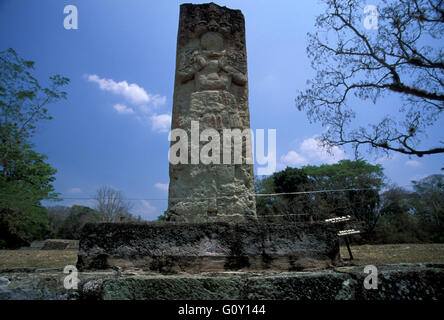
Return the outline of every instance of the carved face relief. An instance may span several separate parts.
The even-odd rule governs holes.
[[[206,50],[217,51],[222,51],[224,45],[222,36],[218,33],[212,31],[204,34],[201,38],[201,43],[202,49]]]
[[[188,26],[198,37],[205,33],[209,31],[212,32],[218,32],[225,37],[227,37],[231,34],[232,30],[232,26],[229,21],[229,16],[224,15],[220,14],[217,10],[209,10],[207,17],[202,14],[198,14],[196,17],[198,21]]]
[[[180,8],[183,10],[183,19],[180,25],[179,34],[180,42],[182,46],[186,46],[192,39],[200,39],[206,32],[213,32],[221,34],[224,39],[229,41],[226,43],[231,47],[242,50],[244,49],[243,37],[244,33],[244,23],[242,14],[239,12],[220,7],[214,4],[207,5],[202,5],[198,7],[193,7],[189,5],[185,5]]]

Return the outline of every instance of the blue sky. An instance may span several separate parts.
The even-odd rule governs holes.
[[[42,123],[34,140],[37,151],[48,155],[49,161],[57,170],[56,191],[66,198],[89,198],[99,186],[109,186],[123,191],[128,198],[149,200],[133,200],[135,213],[148,220],[154,219],[167,208],[167,200],[152,200],[167,198],[168,172],[168,141],[169,117],[171,113],[174,78],[176,41],[180,4],[185,2],[174,0],[155,1],[137,0],[114,1],[102,0],[43,0],[37,1],[15,0],[0,0],[0,51],[13,47],[20,56],[36,62],[35,76],[44,84],[49,75],[60,74],[72,80],[67,89],[68,99],[49,106],[53,120]],[[306,81],[315,75],[306,54],[307,33],[314,30],[315,17],[323,11],[317,1],[310,0],[296,1],[234,0],[215,2],[242,11],[246,20],[246,27],[251,123],[252,129],[276,129],[278,170],[288,165],[297,167],[306,164],[332,163],[341,159],[354,157],[349,149],[335,149],[333,159],[316,145],[316,137],[324,130],[319,124],[310,124],[304,113],[297,110],[294,101],[297,91],[306,88]],[[368,155],[367,160],[384,165],[386,175],[397,184],[405,186],[413,179],[440,172],[444,159],[442,155],[414,158],[398,154],[389,159],[375,159],[375,155]],[[65,30],[63,8],[69,4],[77,6],[79,22],[77,30]],[[430,141],[442,140],[442,117],[429,136]],[[397,102],[396,97],[379,103],[378,108],[385,112]],[[92,205],[92,201],[68,199],[62,203],[69,205],[74,203]],[[370,117],[375,113],[374,109],[364,110],[364,114]]]

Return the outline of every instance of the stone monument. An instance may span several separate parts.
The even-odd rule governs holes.
[[[339,243],[335,227],[321,222],[305,223],[261,223],[256,216],[253,167],[248,134],[231,143],[232,135],[225,136],[226,131],[249,132],[248,85],[246,58],[244,17],[239,10],[232,10],[212,3],[199,5],[185,4],[181,5],[178,37],[170,151],[175,149],[174,132],[178,130],[184,139],[179,146],[179,158],[184,162],[171,163],[172,156],[177,156],[176,151],[170,153],[170,184],[167,222],[145,222],[89,223],[83,228],[80,241],[77,266],[79,270],[136,268],[148,271],[200,273],[233,270],[259,271],[263,270],[288,271],[325,268],[337,262],[339,258]],[[225,143],[222,148],[210,148],[209,157],[223,158],[230,151],[222,163],[198,161],[209,140],[199,138],[193,142],[193,132],[205,137],[223,136],[223,141],[230,140],[227,147]],[[243,150],[236,155],[236,148],[239,144]],[[184,138],[191,135],[191,141]],[[198,160],[194,159],[197,150]]]
[[[199,136],[204,130],[213,129],[222,139],[225,130],[248,133],[240,146],[242,150],[241,163],[235,163],[234,138],[222,143],[230,142],[229,163],[223,163],[223,147],[218,148],[218,155],[213,155],[219,163],[193,163],[191,157],[192,143],[189,139],[186,146],[189,151],[185,163],[174,164],[170,162],[170,174],[168,216],[171,221],[234,221],[239,222],[255,220],[256,216],[254,193],[254,176],[252,160],[251,147],[248,98],[248,83],[244,17],[240,10],[233,10],[212,3],[200,5],[183,4],[180,11],[176,61],[176,73],[174,91],[172,121],[172,129],[183,129],[190,137],[192,133],[192,120],[198,125]],[[198,151],[203,149],[207,142],[200,141]]]

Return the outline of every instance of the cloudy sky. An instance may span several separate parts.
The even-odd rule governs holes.
[[[123,192],[134,204],[134,212],[149,220],[153,220],[166,209],[168,184],[168,132],[170,128],[175,62],[176,40],[180,0],[153,1],[141,0],[110,1],[104,0],[42,0],[38,1],[16,0],[0,0],[0,51],[13,47],[20,56],[36,62],[35,75],[43,85],[50,74],[60,74],[71,79],[68,90],[68,99],[51,105],[50,112],[54,119],[41,125],[34,140],[37,151],[49,155],[49,161],[58,171],[55,186],[67,205],[74,203],[92,205],[92,201],[87,199],[101,186],[110,186]],[[306,81],[314,75],[306,55],[307,33],[314,30],[315,17],[322,12],[322,6],[313,0],[294,1],[235,0],[216,2],[227,7],[242,10],[246,20],[250,108],[252,129],[277,129],[277,170],[287,166],[299,167],[309,164],[333,163],[353,156],[349,149],[334,148],[330,154],[320,148],[316,138],[325,130],[319,125],[309,123],[304,113],[298,111],[294,101],[297,91],[306,88]],[[367,155],[369,162],[382,164],[388,177],[399,185],[408,186],[411,180],[435,173],[444,165],[444,156],[413,158],[397,154],[388,159]],[[63,25],[64,16],[63,10],[66,5],[75,5],[78,10],[78,30],[66,30]],[[442,119],[429,136],[431,140],[442,137],[441,129],[444,123]],[[377,107],[384,111],[397,102],[396,98],[381,102]],[[369,118],[375,113],[374,109],[367,111]]]

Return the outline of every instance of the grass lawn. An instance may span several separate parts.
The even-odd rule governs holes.
[[[351,245],[351,250],[354,258],[353,262],[358,265],[379,264],[411,263],[430,262],[439,262],[444,263],[444,244],[388,244],[384,245]],[[348,252],[346,246],[341,246],[340,249],[341,256],[344,260],[349,258]]]
[[[63,267],[67,265],[75,265],[77,260],[77,250],[0,250],[0,269],[17,268],[42,268]]]
[[[439,262],[444,263],[444,244],[395,244],[391,245],[352,245],[351,248],[354,258],[354,263],[359,265],[376,264],[412,263],[429,262]],[[0,250],[0,269],[19,268],[39,268],[62,267],[69,265],[75,265],[77,258],[77,251],[73,250]],[[341,246],[341,258],[349,258],[348,253],[345,246]]]

